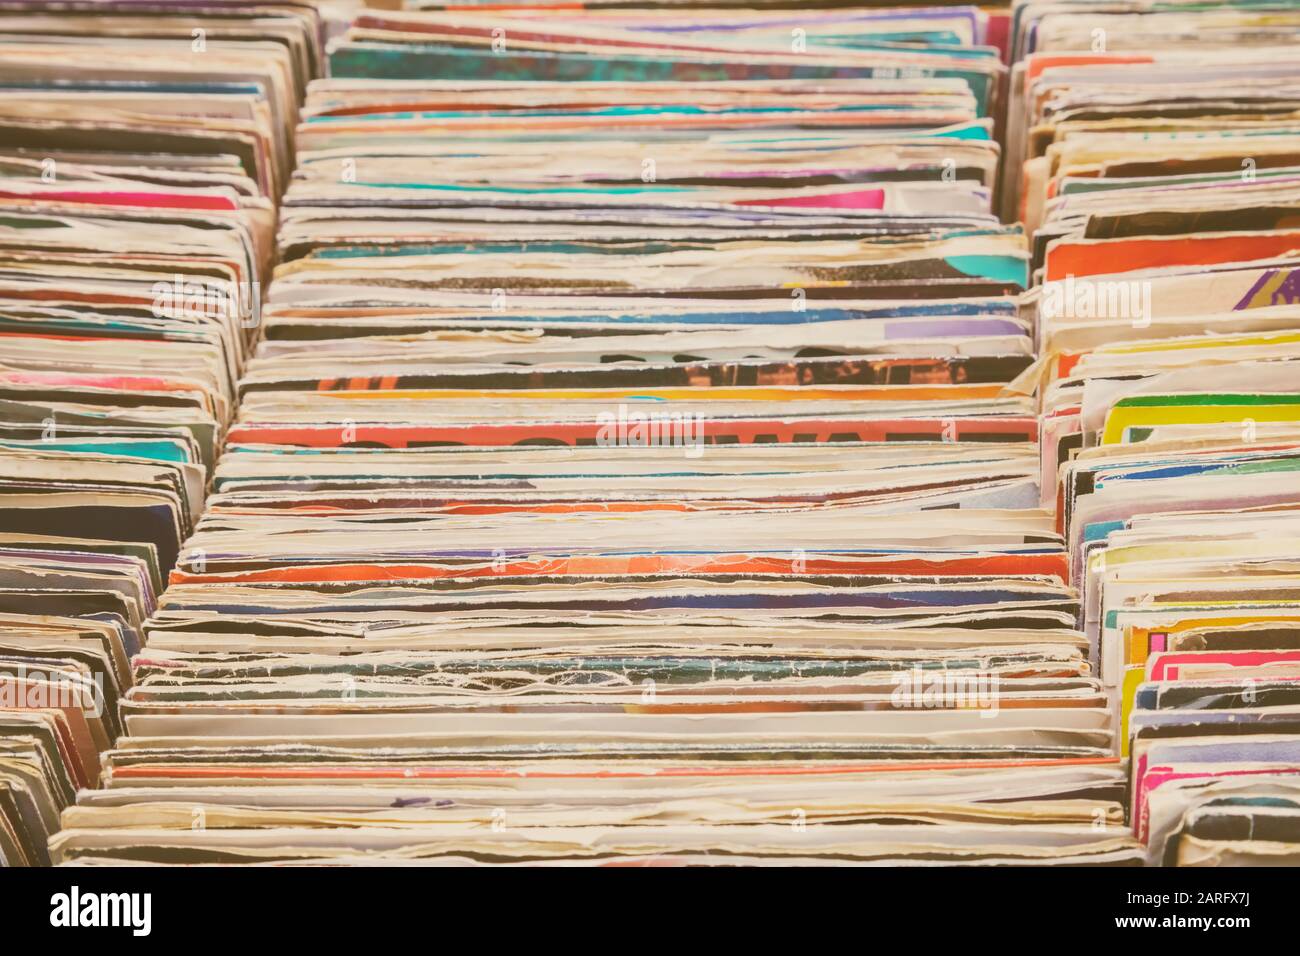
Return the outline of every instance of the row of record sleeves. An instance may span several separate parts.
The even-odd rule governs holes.
[[[525,3],[358,9],[309,2],[0,0],[0,860],[9,865],[1285,865],[1300,862],[1300,482],[1300,286],[1290,263],[1300,243],[1300,10],[1287,3],[1016,2],[1007,8]]]

